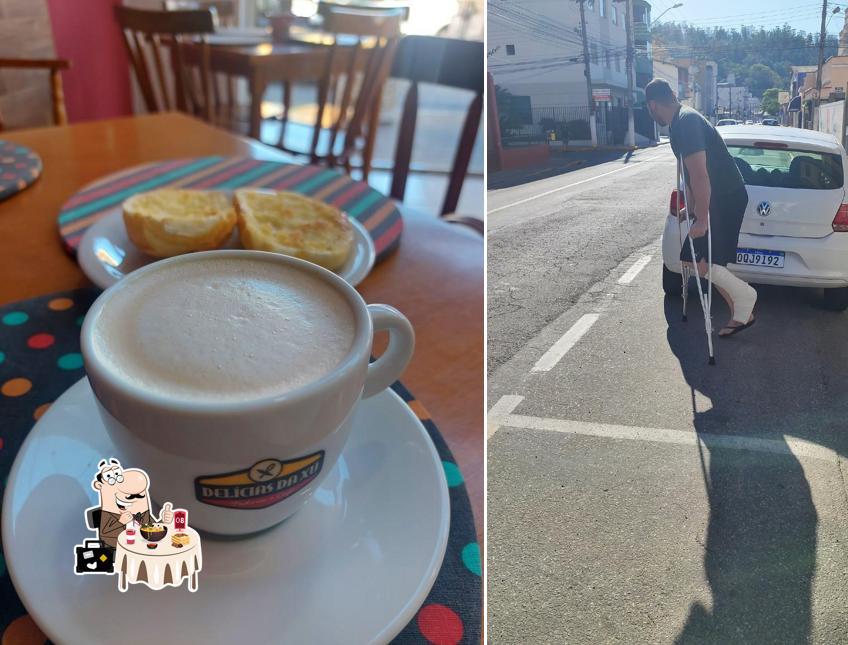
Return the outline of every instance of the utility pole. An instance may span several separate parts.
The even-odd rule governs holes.
[[[628,117],[628,125],[626,145],[631,146],[635,146],[635,136],[633,106],[634,85],[633,68],[634,49],[633,40],[632,13],[631,9],[632,5],[632,0],[625,0],[625,6],[626,48],[626,69],[628,89],[627,99]]]
[[[586,80],[587,90],[587,97],[589,109],[589,119],[592,147],[597,147],[597,131],[595,103],[593,98],[588,39],[586,27],[584,4],[585,0],[575,0],[579,4],[581,24],[581,30],[584,64],[584,75]]]
[[[826,35],[827,0],[823,0],[822,8],[820,37],[816,84],[816,95],[814,101],[814,107],[813,120],[814,128],[816,128],[819,121],[818,116],[818,109],[820,101],[822,82],[822,72],[824,53],[824,47]]]

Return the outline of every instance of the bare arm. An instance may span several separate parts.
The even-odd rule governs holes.
[[[699,237],[705,233],[709,224],[709,207],[711,196],[711,186],[706,163],[706,154],[704,150],[694,153],[684,158],[684,163],[688,172],[691,192],[689,196],[692,201],[690,213],[694,213],[698,220],[693,228],[693,232],[700,233],[692,236]]]

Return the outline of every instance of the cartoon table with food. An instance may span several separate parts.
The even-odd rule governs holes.
[[[76,573],[119,573],[118,589],[126,592],[129,583],[143,583],[154,590],[167,586],[181,586],[183,579],[188,579],[188,589],[196,592],[202,561],[199,534],[187,525],[187,511],[180,509],[173,510],[170,502],[163,504],[161,516],[158,520],[151,512],[149,493],[150,477],[141,469],[124,469],[115,458],[101,461],[91,487],[100,495],[100,505],[85,510],[88,527],[97,531],[99,543],[95,549],[82,544],[76,547],[77,556]],[[89,564],[85,560],[86,556],[93,561]]]

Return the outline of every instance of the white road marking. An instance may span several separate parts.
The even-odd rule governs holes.
[[[595,313],[583,315],[534,365],[531,372],[550,371],[564,356],[589,330],[599,318],[600,314]]]
[[[501,397],[489,411],[487,418],[487,438],[491,437],[499,428],[499,420],[504,417],[512,413],[519,404],[524,400],[524,396],[512,395],[506,395]]]
[[[538,194],[522,200],[487,211],[487,215],[491,215],[497,212],[519,205],[547,196],[551,194],[589,182],[615,173],[634,168],[638,168],[642,164],[636,163],[631,163],[624,166],[598,175],[547,191]],[[642,161],[651,161],[664,155],[657,154],[649,158],[642,159]]]
[[[618,283],[621,284],[630,284],[644,268],[648,265],[652,258],[652,255],[643,255],[619,278]]]
[[[775,454],[794,455],[797,459],[802,457],[837,462],[837,455],[833,450],[803,440],[786,437],[782,440],[732,435],[720,435],[680,430],[627,426],[507,414],[499,417],[498,421],[499,427],[503,427],[538,430],[615,439],[633,440],[696,446],[699,440],[709,449],[721,448],[743,450]]]

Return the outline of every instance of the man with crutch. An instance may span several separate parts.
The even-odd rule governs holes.
[[[717,131],[699,112],[679,103],[670,85],[663,79],[654,79],[645,88],[646,101],[652,118],[661,126],[669,125],[671,146],[684,175],[685,215],[689,223],[688,240],[684,240],[680,258],[684,269],[683,275],[693,275],[697,263],[698,275],[709,278],[710,288],[713,283],[727,302],[731,313],[731,319],[719,332],[719,337],[725,338],[751,327],[755,321],[753,312],[757,297],[756,290],[728,270],[725,265],[735,262],[739,233],[748,200],[745,184],[737,166]],[[709,336],[711,331],[710,316],[711,293],[702,294],[698,285]]]

